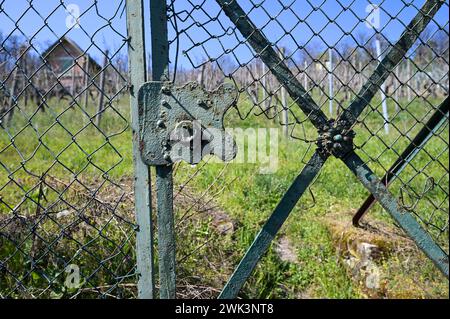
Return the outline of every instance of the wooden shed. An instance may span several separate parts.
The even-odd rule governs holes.
[[[45,50],[42,56],[44,60],[50,68],[52,75],[57,77],[63,88],[72,94],[79,92],[85,87],[90,79],[101,70],[101,66],[72,40],[67,37],[62,37]]]

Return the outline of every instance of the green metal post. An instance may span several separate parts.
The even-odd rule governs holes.
[[[256,237],[254,241],[221,293],[219,298],[224,299],[228,299],[235,298],[248,278],[251,274],[259,261],[270,246],[270,244],[300,198],[317,175],[326,161],[316,152],[302,171],[296,178],[277,206],[272,214]]]
[[[160,299],[172,299],[176,297],[176,268],[175,245],[174,219],[173,208],[173,168],[171,164],[167,166],[156,166],[157,207],[158,219],[158,239],[159,261],[160,295]],[[169,53],[167,23],[167,6],[165,0],[150,0],[151,27],[152,49],[152,75],[153,81],[168,81],[168,73]]]
[[[139,148],[138,130],[139,126],[137,93],[139,88],[146,80],[146,64],[143,5],[143,1],[127,0],[126,6],[127,10],[127,24],[129,40],[128,45],[128,51],[130,82],[131,127],[133,135],[133,156],[135,180],[134,183],[135,205],[136,222],[138,226],[138,230],[136,234],[136,250],[138,281],[138,297],[142,299],[150,299],[154,298],[153,246],[152,222],[151,217],[151,194],[150,171],[148,166],[142,161]]]

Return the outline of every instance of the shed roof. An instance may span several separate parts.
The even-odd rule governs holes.
[[[75,49],[79,56],[86,55],[87,55],[89,59],[89,63],[97,68],[101,69],[101,66],[87,53],[74,41],[66,36],[63,36],[51,45],[42,53],[42,58],[47,59],[54,51],[54,49],[60,45],[66,46],[70,46]]]

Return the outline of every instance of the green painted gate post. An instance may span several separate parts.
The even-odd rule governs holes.
[[[131,127],[133,135],[133,156],[135,180],[134,181],[135,209],[136,221],[138,228],[136,235],[136,251],[138,282],[138,297],[142,299],[150,299],[154,298],[153,246],[152,222],[151,217],[151,194],[150,171],[148,166],[142,161],[139,148],[138,130],[139,126],[138,115],[138,104],[137,95],[139,87],[146,81],[146,65],[143,0],[126,0],[127,15],[128,43],[128,51],[130,87]]]
[[[176,295],[176,270],[174,218],[173,209],[173,165],[164,165],[156,166],[156,181],[158,225],[159,276],[160,278],[160,299],[174,299]],[[167,6],[165,0],[150,0],[151,33],[152,45],[152,81],[169,81],[168,73],[169,51],[167,24]]]

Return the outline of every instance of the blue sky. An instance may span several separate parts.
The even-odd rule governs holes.
[[[297,44],[302,45],[317,32],[321,31],[319,36],[314,37],[316,43],[334,45],[341,37],[343,31],[353,31],[353,34],[373,32],[357,19],[367,17],[366,8],[369,3],[380,4],[381,9],[381,26],[387,25],[382,32],[390,41],[395,41],[404,29],[403,23],[407,24],[418,11],[413,7],[420,7],[426,0],[390,0],[369,2],[365,0],[264,0],[238,0],[241,5],[255,24],[259,27],[265,25],[264,32],[269,39],[292,50]],[[66,33],[84,49],[89,48],[89,53],[99,60],[100,52],[95,46],[103,50],[107,48],[113,51],[122,45],[122,39],[126,34],[125,14],[120,7],[121,0],[98,0],[94,6],[94,0],[74,0],[64,1],[64,5],[76,4],[84,14],[80,18],[81,27],[69,31],[66,25],[69,14],[59,0],[2,0],[0,4],[0,30],[4,36],[12,32],[18,35],[23,35],[32,40],[33,44],[41,50],[61,36]],[[225,49],[233,49],[240,61],[245,63],[253,54],[249,49],[238,41],[234,34],[225,35],[218,21],[211,21],[204,27],[193,27],[180,37],[180,56],[179,65],[187,68],[190,64],[186,58],[181,55],[181,51],[188,50],[188,55],[195,60],[194,64],[205,58],[205,49],[210,57],[219,57]],[[192,18],[202,23],[209,21],[207,13],[211,16],[219,14],[220,9],[214,0],[175,0],[175,11],[180,13],[179,18],[185,18],[184,10],[192,11],[190,2],[200,5],[185,22],[178,20],[178,28],[183,29],[192,23]],[[436,19],[439,24],[448,26],[448,6],[444,6],[437,15]],[[220,42],[216,40],[207,41],[203,48],[199,46],[189,50],[194,44],[210,38],[208,33],[220,36]],[[268,14],[276,17],[280,24],[290,31],[291,37],[285,35],[281,26],[269,18]],[[220,20],[225,27],[231,27],[230,22],[222,15]],[[336,23],[331,23],[323,29],[329,19],[335,19]],[[283,10],[281,3],[289,6],[292,10]],[[254,3],[262,3],[261,7],[254,9]],[[22,33],[15,30],[15,20]],[[304,19],[307,23],[298,24],[298,19]],[[170,30],[170,38],[174,39],[174,31]],[[322,11],[314,11],[313,7],[320,7]],[[391,21],[389,14],[398,18]],[[350,41],[350,37],[346,36],[344,41]],[[342,7],[351,8],[342,12]],[[42,17],[32,10],[31,5]],[[149,1],[145,1],[147,10]],[[410,7],[404,4],[411,3]],[[343,30],[339,29],[338,24]]]
[[[123,6],[119,8],[120,1],[114,0],[99,0],[95,6],[93,0],[76,0],[64,1],[64,7],[59,0],[5,0],[1,2],[0,23],[0,30],[4,36],[13,31],[15,35],[25,36],[30,39],[35,46],[42,50],[65,34],[76,42],[84,49],[89,49],[89,53],[98,58],[100,52],[92,43],[104,50],[107,49],[114,50],[122,45],[122,40],[126,35],[125,13],[121,16]],[[81,14],[80,21],[81,28],[68,29],[66,22],[72,19],[71,15],[66,11],[68,4],[76,4],[80,9]],[[15,21],[20,32],[16,30]],[[111,25],[108,24],[110,19]]]
[[[296,0],[286,0],[282,1],[272,0],[260,1],[252,0],[237,0],[257,27],[261,28],[269,40],[292,51],[305,44],[312,38],[311,43],[318,47],[334,46],[340,40],[340,44],[346,42],[355,45],[350,36],[343,36],[345,32],[351,32],[355,35],[361,33],[369,36],[374,34],[374,30],[367,28],[365,23],[360,21],[368,16],[365,8],[370,4],[377,4],[381,6],[380,17],[381,31],[386,38],[393,42],[399,38],[405,27],[417,13],[417,9],[424,4],[425,0],[389,0],[383,1],[351,0]],[[242,63],[248,62],[253,55],[246,44],[240,43],[234,34],[224,35],[223,29],[232,26],[227,19],[222,19],[223,28],[218,22],[209,22],[205,28],[199,27],[194,27],[183,33],[180,39],[180,51],[187,50],[189,56],[194,64],[201,63],[207,52],[210,57],[215,58],[220,57],[224,49],[232,49],[235,55],[227,54],[233,60],[238,60]],[[197,21],[203,23],[211,20],[207,15],[213,16],[218,13],[219,9],[215,1],[207,1],[191,15]],[[442,26],[448,25],[448,6],[444,6],[436,16],[436,21]],[[177,0],[175,11],[180,12],[188,5],[189,0]],[[178,29],[184,29],[192,23],[192,19],[188,19],[185,23],[178,23]],[[208,33],[219,36],[220,39],[210,40],[205,43],[201,41],[211,37]],[[187,65],[186,58],[181,56],[180,61],[181,65]],[[293,10],[283,10],[281,3],[288,6]],[[255,3],[262,3],[261,8],[255,8]],[[286,35],[283,28],[289,31],[290,35]],[[195,47],[196,43],[204,44]],[[333,19],[335,23],[327,23]],[[173,30],[170,38],[174,38]],[[313,10],[318,7],[322,10]],[[405,3],[411,4],[405,7]],[[181,18],[187,14],[181,14]]]

